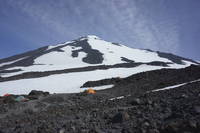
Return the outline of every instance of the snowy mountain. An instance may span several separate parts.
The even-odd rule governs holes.
[[[192,64],[199,64],[192,60],[177,56],[172,54],[142,49],[134,49],[120,44],[108,42],[103,40],[96,36],[93,35],[80,38],[76,40],[71,41],[56,45],[52,45],[44,47],[28,52],[3,59],[0,60],[0,95],[7,93],[22,94],[26,94],[33,90],[39,90],[48,91],[52,93],[66,93],[79,92],[84,90],[86,88],[80,88],[85,82],[98,80],[115,77],[127,77],[136,73],[158,69],[167,68],[183,68],[191,65]],[[107,86],[99,87],[95,89],[103,89],[108,88],[113,86],[111,84]]]

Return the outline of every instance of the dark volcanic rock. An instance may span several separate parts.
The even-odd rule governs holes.
[[[17,102],[15,100],[15,96],[11,95],[9,96],[7,96],[3,98],[3,103],[8,104]]]
[[[138,105],[142,103],[140,99],[138,98],[134,98],[131,102],[132,105]]]
[[[133,75],[129,77],[122,79],[118,82],[113,85],[115,85],[114,88],[112,88],[110,89],[112,92],[112,94],[128,95],[130,94],[135,95],[135,96],[140,95],[147,91],[151,91],[151,90],[163,88],[168,86],[172,86],[177,84],[186,83],[190,81],[194,81],[195,80],[200,79],[200,66],[192,65],[191,66],[183,69],[164,69],[146,72],[141,73]],[[112,84],[115,80],[117,81],[118,79],[110,79],[110,84]],[[86,83],[88,84],[95,84],[95,81],[91,82]],[[107,79],[105,84],[109,84],[109,79]],[[98,84],[102,81],[96,81],[97,85]],[[112,91],[114,89],[116,90],[114,91]],[[110,90],[105,90],[108,91]]]
[[[194,110],[196,113],[200,113],[200,106],[194,106]]]
[[[35,90],[32,90],[28,95],[27,97],[32,100],[38,99],[38,98],[50,95],[50,93],[48,92],[39,91]]]
[[[184,64],[182,61],[182,60],[191,61],[191,62],[199,64],[199,63],[193,60],[184,58],[170,53],[166,53],[157,51],[158,56],[169,59],[170,60],[175,63],[180,64]]]
[[[85,87],[92,87],[106,85],[115,84],[121,81],[121,78],[119,77],[117,78],[105,79],[97,81],[89,81],[85,83],[84,83],[82,87],[84,88]]]
[[[73,42],[75,43],[71,43],[68,45],[76,47],[81,47],[81,49],[79,50],[73,50],[72,53],[72,57],[78,57],[79,52],[83,52],[87,53],[87,56],[82,59],[83,61],[83,62],[91,64],[101,64],[103,61],[103,54],[99,51],[95,49],[92,49],[87,39],[80,41]]]
[[[121,123],[125,121],[130,119],[130,117],[128,113],[126,112],[122,112],[124,113],[117,113],[116,116],[115,114],[111,120],[112,123]]]
[[[37,96],[35,95],[40,96],[42,95],[45,96],[49,95],[49,92],[38,91],[36,90],[32,90],[29,94],[29,96]]]

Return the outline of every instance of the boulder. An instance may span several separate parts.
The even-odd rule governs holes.
[[[138,98],[136,98],[131,101],[131,105],[140,105],[141,104],[141,100]]]
[[[49,95],[49,92],[38,91],[36,90],[32,90],[29,94],[29,96],[37,96],[35,95],[39,96],[43,95],[41,96],[45,96]]]
[[[118,113],[112,117],[111,122],[114,123],[121,123],[125,121],[130,119],[130,115],[126,112],[120,113],[122,112]]]
[[[7,96],[3,98],[3,102],[4,104],[11,103],[15,103],[16,101],[15,102],[15,97],[12,95],[8,96]]]
[[[194,110],[196,113],[200,113],[200,106],[194,106]]]

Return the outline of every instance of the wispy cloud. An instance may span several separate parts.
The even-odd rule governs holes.
[[[150,3],[146,1],[142,1],[138,2],[134,1],[129,2],[131,1],[124,0],[123,2],[118,5],[114,2],[112,8],[114,14],[118,20],[118,26],[122,28],[120,29],[119,27],[119,31],[124,38],[124,41],[127,37],[128,39],[133,41],[133,45],[137,46],[135,47],[149,48],[157,50],[161,50],[165,51],[176,52],[179,50],[179,34],[178,25],[176,25],[176,20],[172,19],[168,16],[165,13],[166,7],[165,9],[165,4],[152,2]],[[157,8],[153,8],[157,6],[159,6]],[[152,8],[152,3],[154,4]],[[162,18],[167,18],[165,19]]]
[[[46,1],[28,0],[30,1],[24,0],[17,1],[15,0],[8,0],[9,4],[14,8],[16,8],[27,15],[32,19],[34,23],[39,23],[41,27],[46,27],[46,34],[50,35],[55,38],[76,37],[86,34],[95,34],[100,35],[104,38],[118,41],[123,42],[128,45],[133,47],[144,48],[148,48],[158,50],[173,52],[177,52],[179,49],[179,28],[175,20],[171,19],[169,15],[165,14],[166,5],[161,2],[164,0],[160,0],[156,2],[149,2],[142,0],[139,3],[138,0],[100,0],[83,0],[85,1],[77,0],[50,0]],[[53,34],[47,33],[49,32],[53,32]]]

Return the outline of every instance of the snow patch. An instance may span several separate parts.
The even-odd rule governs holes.
[[[12,64],[16,62],[24,59],[28,57],[24,57],[13,61],[2,63],[1,62],[0,67],[5,66],[3,65],[8,65]]]
[[[157,69],[161,69],[162,67],[157,66],[141,65],[140,66],[132,68],[114,68],[106,70],[100,70],[84,72],[77,72],[65,74],[60,74],[43,77],[39,78],[27,79],[16,80],[14,81],[0,82],[0,95],[3,95],[7,93],[14,94],[27,94],[32,90],[38,90],[47,91],[51,93],[77,93],[82,92],[82,89],[80,88],[85,82],[89,81],[93,81],[100,80],[108,78],[119,77],[124,78],[129,76],[140,72],[153,70]]]
[[[171,62],[171,61],[165,58],[159,57],[157,53],[155,52],[150,52],[146,50],[135,49],[127,47],[123,45],[120,46],[114,45],[110,42],[109,42],[102,40],[96,39],[90,38],[92,39],[88,39],[88,42],[92,48],[93,49],[99,50],[103,55],[104,59],[103,64],[112,65],[118,63],[124,63],[124,61],[121,61],[121,57],[123,57],[127,58],[136,62],[141,62],[145,63],[154,61]],[[113,52],[111,53],[110,51],[112,50]]]
[[[67,41],[67,42],[60,44],[53,45],[49,45],[46,51],[47,51],[54,48],[65,45],[71,43],[75,42],[73,41]]]
[[[109,100],[113,101],[114,100],[124,99],[123,98],[131,96],[132,95],[129,95],[125,96],[121,96],[109,99]]]
[[[88,35],[87,38],[90,39],[101,39],[97,36],[93,35]]]
[[[113,101],[111,100],[122,99],[126,96],[120,96],[118,97],[117,97],[109,99],[109,100]]]
[[[192,83],[199,82],[200,80],[199,78],[198,80],[196,80],[184,83],[175,85],[162,88],[153,90],[154,91],[150,91],[150,92],[154,92],[166,90],[172,89],[186,85],[190,83]]]

